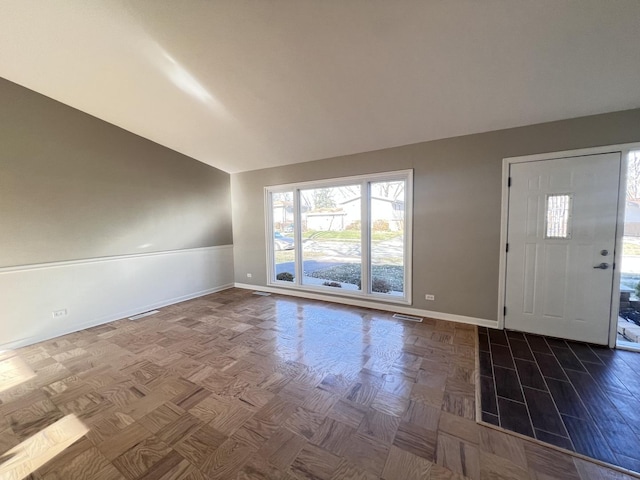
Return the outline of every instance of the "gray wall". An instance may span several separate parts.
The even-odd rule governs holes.
[[[230,180],[228,174],[10,82],[0,78],[0,267],[66,260],[213,246],[232,243],[230,193]]]
[[[640,109],[428,142],[300,164],[235,174],[231,178],[233,210],[235,271],[236,282],[266,285],[266,268],[264,206],[264,186],[360,174],[414,168],[413,291],[414,307],[447,313],[496,320],[498,307],[497,301],[501,195],[501,177],[502,159],[507,157],[640,141]],[[436,301],[424,301],[425,293],[435,294]],[[254,276],[250,279],[245,276],[248,272]]]

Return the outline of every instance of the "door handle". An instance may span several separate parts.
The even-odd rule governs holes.
[[[605,270],[609,268],[609,264],[604,262],[598,265],[593,267],[595,269],[601,269]]]

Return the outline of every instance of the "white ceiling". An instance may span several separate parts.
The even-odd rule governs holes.
[[[228,172],[237,172],[553,120],[640,107],[640,0],[199,0],[2,0],[0,7],[0,76]]]

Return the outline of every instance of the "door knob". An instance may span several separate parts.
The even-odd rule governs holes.
[[[593,267],[595,269],[601,269],[605,270],[609,268],[609,264],[604,262],[598,265]]]

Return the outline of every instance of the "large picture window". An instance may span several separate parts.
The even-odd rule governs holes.
[[[410,303],[411,262],[412,174],[411,170],[269,187],[265,188],[266,200],[268,276],[270,285],[274,285],[351,296],[366,296],[397,303]]]

